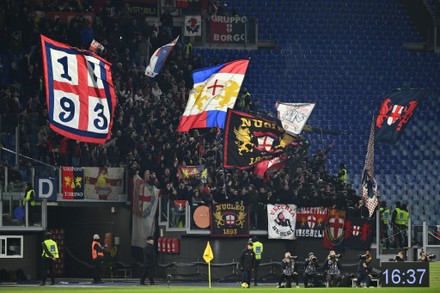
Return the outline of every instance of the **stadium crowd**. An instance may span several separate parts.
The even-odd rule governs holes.
[[[26,181],[29,168],[40,163],[29,157],[50,165],[125,167],[131,176],[138,174],[163,190],[162,196],[170,200],[188,200],[192,205],[241,201],[251,206],[251,223],[253,227],[264,227],[266,219],[263,212],[266,204],[291,203],[301,206],[333,206],[357,215],[368,216],[367,210],[347,179],[346,173],[329,174],[326,167],[326,155],[333,146],[310,155],[308,139],[302,136],[303,146],[289,150],[290,161],[283,170],[273,175],[268,182],[255,177],[251,170],[224,170],[222,166],[223,146],[216,129],[206,129],[192,130],[187,133],[177,133],[176,129],[193,84],[191,72],[196,69],[214,65],[216,60],[205,60],[201,54],[193,54],[189,41],[181,39],[172,52],[160,74],[154,79],[143,75],[151,54],[159,47],[173,40],[178,34],[169,29],[169,13],[164,11],[160,18],[162,22],[147,22],[144,17],[130,15],[128,7],[116,1],[108,1],[101,7],[91,6],[92,1],[13,1],[7,0],[0,2],[0,23],[2,38],[0,45],[0,113],[2,117],[2,138],[13,134],[17,125],[20,133],[19,150],[24,156],[14,168],[10,168],[9,181]],[[104,45],[105,49],[100,55],[113,64],[112,73],[117,101],[111,139],[104,145],[88,144],[66,138],[52,131],[48,124],[39,34],[87,50],[93,38]],[[207,181],[198,179],[185,180],[177,177],[177,166],[205,165],[208,171]],[[48,11],[67,11],[80,12],[68,24],[48,16]],[[93,11],[95,18],[91,21],[80,14]],[[254,105],[253,110],[256,114],[271,115]],[[4,165],[12,165],[11,161],[3,160]]]

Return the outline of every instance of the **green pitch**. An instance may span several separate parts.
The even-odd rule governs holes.
[[[230,293],[259,292],[279,292],[287,291],[316,292],[338,293],[345,292],[359,292],[390,293],[394,292],[405,293],[410,293],[439,292],[439,288],[299,288],[279,289],[268,286],[253,287],[248,289],[239,288],[237,283],[237,288],[233,287],[214,287],[210,288],[201,286],[174,286],[168,287],[160,285],[153,288],[149,286],[106,286],[100,287],[86,286],[78,287],[56,286],[48,286],[44,287],[36,286],[32,286],[0,287],[0,292],[4,293],[13,292],[81,292],[113,293],[116,292],[136,292],[163,293],[167,292],[171,293],[196,292]]]

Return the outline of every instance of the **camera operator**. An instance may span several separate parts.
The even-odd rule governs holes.
[[[372,258],[370,252],[366,250],[365,254],[360,255],[359,257],[359,261],[357,271],[357,287],[360,287],[361,282],[364,281],[366,285],[366,287],[369,287],[371,282],[371,275],[372,267],[371,262]]]
[[[436,258],[436,255],[434,254],[429,254],[426,252],[425,252],[422,250],[419,255],[418,261],[425,262],[427,262],[431,261]]]
[[[311,286],[309,287],[315,286],[316,278],[316,270],[318,266],[318,262],[317,258],[314,254],[313,252],[310,252],[305,260],[305,264],[304,265],[305,269],[304,274],[304,286],[307,287]],[[309,283],[310,280],[310,285]]]
[[[285,288],[291,288],[291,284],[292,280],[296,282],[296,287],[299,288],[299,282],[298,277],[297,266],[295,262],[296,256],[291,256],[290,252],[286,252],[282,261],[282,273],[279,279],[278,283],[277,288],[282,288],[282,283],[285,282]]]
[[[405,260],[405,252],[403,251],[399,251],[397,255],[393,257],[395,258],[391,259],[396,262],[404,262]]]
[[[325,262],[323,267],[329,287],[337,287],[338,285],[341,280],[341,276],[342,266],[339,260],[341,256],[336,254],[335,250],[331,250]]]

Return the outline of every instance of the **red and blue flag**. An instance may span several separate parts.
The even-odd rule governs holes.
[[[81,50],[53,40],[41,35],[44,75],[45,79],[46,99],[49,115],[50,127],[59,134],[69,138],[84,142],[103,144],[110,137],[116,101],[109,62],[89,51]]]
[[[174,41],[163,46],[156,50],[150,59],[150,62],[145,71],[145,75],[149,76],[149,77],[153,78],[157,75],[158,75],[165,63],[169,55],[173,49],[177,42],[179,38],[179,35]]]

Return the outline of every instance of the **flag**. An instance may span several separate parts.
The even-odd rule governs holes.
[[[277,114],[277,118],[280,120],[283,127],[288,133],[292,135],[296,135],[300,134],[306,122],[309,117],[315,106],[315,103],[281,103],[277,102],[276,104]]]
[[[99,53],[104,51],[105,47],[100,43],[97,41],[93,39],[89,47],[89,50],[95,53]]]
[[[379,110],[376,121],[375,138],[376,142],[395,144],[402,134],[408,123],[412,117],[417,106],[426,94],[426,89],[403,89],[399,88],[397,89],[393,89],[384,100]]]
[[[320,238],[324,237],[324,228],[328,221],[328,213],[327,208],[321,207],[302,207],[297,209],[297,214],[296,231],[296,237],[307,237]]]
[[[263,179],[264,183],[269,181],[272,174],[283,169],[286,164],[287,158],[286,156],[282,155],[278,156],[280,157],[276,157],[270,160],[265,160],[258,163],[257,164],[254,169],[253,174],[258,178]]]
[[[378,204],[378,200],[377,193],[378,193],[377,184],[375,180],[374,171],[374,134],[375,128],[373,119],[370,130],[370,135],[367,148],[367,152],[364,166],[362,175],[361,192],[361,197],[365,205],[369,211],[369,218],[373,215],[374,211]]]
[[[159,74],[160,71],[165,63],[167,58],[173,49],[179,38],[179,35],[175,40],[157,49],[151,57],[150,62],[145,71],[145,75],[146,75],[152,78]]]
[[[209,241],[208,240],[207,245],[204,251],[203,256],[204,259],[206,263],[210,263],[214,257]]]
[[[62,167],[62,199],[84,199],[84,167]]]
[[[212,205],[211,210],[211,236],[233,237],[244,236],[249,236],[249,207],[244,205],[242,201],[241,203],[221,204]]]
[[[111,135],[111,130],[113,123],[113,118],[116,101],[110,68],[111,64],[97,55],[87,50],[80,50],[50,39],[41,35],[42,52],[47,105],[49,114],[50,127],[56,132],[66,137],[84,142],[103,144]]]
[[[333,249],[337,246],[341,244],[344,238],[344,232],[346,212],[341,210],[339,210],[332,208],[328,208],[328,221],[325,227],[324,234],[323,243],[323,247],[329,249]]]
[[[273,121],[246,113],[229,109],[227,114],[225,130],[224,151],[224,168],[249,168],[265,160],[270,160],[283,154],[286,150],[288,146],[296,143],[296,138],[288,134],[283,128]]]
[[[177,178],[182,179],[200,179],[202,183],[206,183],[207,181],[207,169],[205,165],[191,166],[179,166],[181,165],[177,166],[177,175],[176,173]]]
[[[186,15],[184,21],[184,27],[185,25],[184,35],[190,37],[201,36],[202,29],[201,28],[202,23],[201,19],[201,15]]]
[[[193,72],[193,76],[194,86],[189,95],[188,101],[177,130],[179,132],[186,132],[193,128],[205,128],[214,127],[224,128],[226,113],[229,108],[233,108],[235,103],[250,60],[239,60],[199,70]]]
[[[296,205],[292,204],[279,204],[275,205],[269,204],[267,205],[268,227],[268,239],[278,239],[295,240],[295,229],[297,213],[297,209]]]
[[[124,168],[114,167],[116,168],[100,167],[84,167],[84,174],[85,182],[84,187],[85,195],[85,199],[94,200],[120,201],[126,202],[126,197],[120,196],[125,193],[123,189],[124,175]]]
[[[159,199],[160,190],[156,188],[153,184],[148,184],[138,175],[134,175],[133,182],[134,185],[132,197],[133,201],[132,208],[132,230],[131,245],[134,246],[144,248],[148,236],[154,235],[156,223],[156,215]]]
[[[348,218],[345,223],[344,246],[346,246],[354,249],[367,250],[369,249],[373,240],[373,220],[366,218]]]

